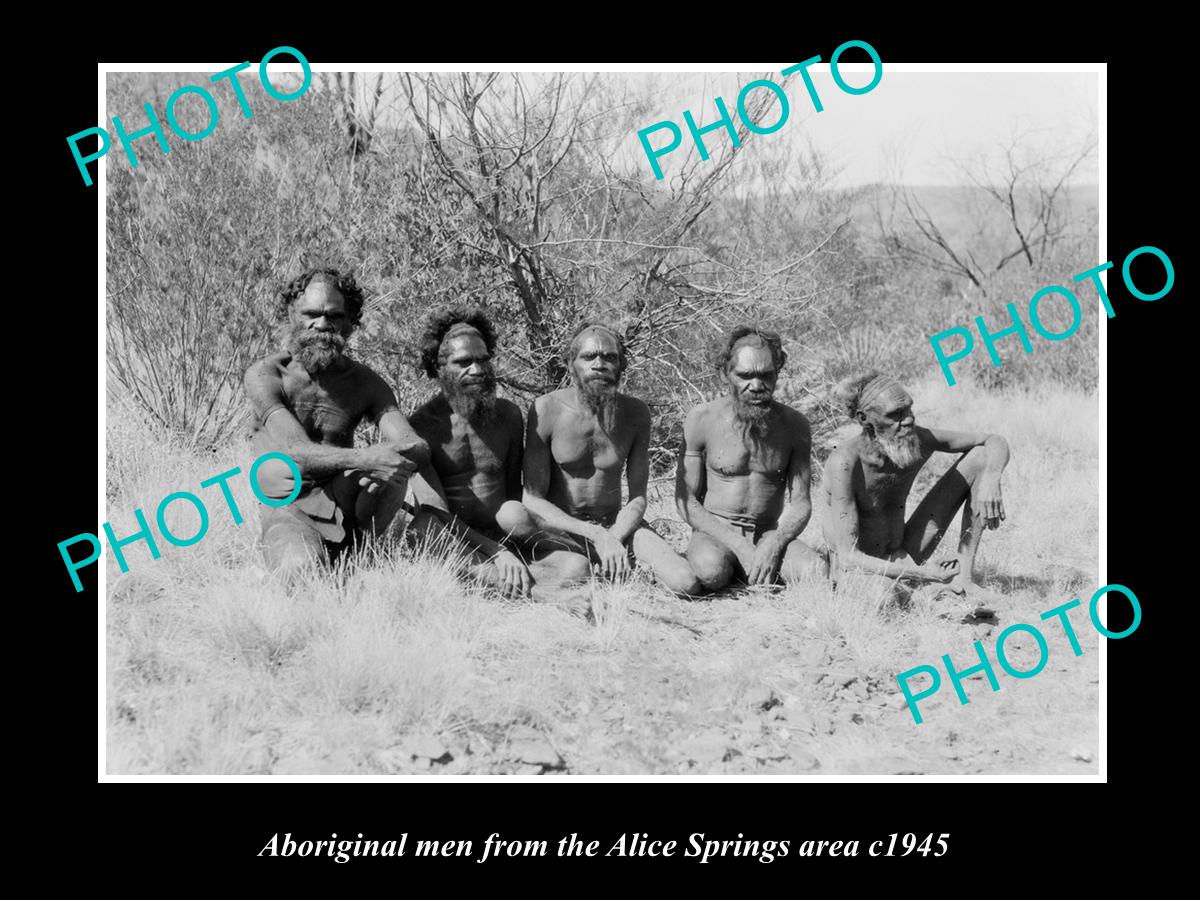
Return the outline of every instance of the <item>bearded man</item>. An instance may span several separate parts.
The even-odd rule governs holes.
[[[677,473],[676,504],[681,517],[694,528],[687,552],[688,562],[706,590],[719,590],[736,577],[753,586],[825,575],[826,563],[820,555],[798,539],[810,519],[811,427],[802,413],[774,400],[779,374],[787,358],[779,334],[750,325],[740,325],[724,336],[713,361],[729,387],[727,395],[695,407],[686,417]]]
[[[984,528],[997,529],[1005,517],[1000,485],[1001,475],[1010,458],[1006,440],[997,434],[928,428],[915,425],[912,397],[895,379],[873,370],[846,378],[837,385],[833,396],[863,431],[835,448],[825,464],[823,486],[829,513],[825,518],[825,532],[831,551],[834,575],[854,569],[887,581],[886,588],[908,588],[925,583],[947,584],[947,590],[970,601],[987,598],[975,581],[974,563]],[[962,454],[921,501],[906,523],[906,503],[916,476],[935,451]],[[963,511],[957,558],[934,563],[929,561],[960,507]],[[976,613],[991,611],[981,606]]]
[[[631,571],[630,551],[652,571],[658,583],[677,594],[694,595],[701,587],[686,563],[663,538],[644,524],[649,468],[650,411],[645,403],[617,390],[626,366],[625,343],[615,330],[597,323],[585,323],[574,334],[562,358],[573,380],[570,386],[535,399],[528,413],[524,466],[524,502],[540,528],[562,536],[584,561],[592,563],[604,576],[623,580]],[[628,487],[628,500],[622,504],[622,472]]]
[[[256,453],[280,451],[295,460],[303,478],[297,499],[283,508],[264,507],[261,513],[263,550],[269,567],[288,574],[313,560],[330,561],[365,535],[382,534],[401,507],[409,474],[429,461],[429,449],[400,412],[394,394],[379,375],[347,354],[347,339],[362,318],[363,295],[352,276],[329,268],[309,270],[279,291],[279,313],[286,318],[284,350],[251,365],[243,382],[255,416],[252,445]],[[291,496],[295,479],[286,463],[271,459],[258,470],[261,488],[272,500]],[[362,448],[353,447],[354,430],[365,418],[377,425],[382,442]]]
[[[504,596],[531,596],[539,600],[559,600],[553,589],[589,576],[586,560],[560,547],[541,532],[522,500],[523,418],[516,404],[497,396],[493,358],[498,340],[492,323],[482,310],[454,308],[435,313],[428,321],[421,342],[421,364],[426,374],[439,382],[440,393],[415,411],[411,419],[414,431],[431,446],[431,462],[412,479],[412,489],[421,508],[413,524],[414,534],[430,536],[449,533],[450,539],[465,552],[471,577],[498,588]]]

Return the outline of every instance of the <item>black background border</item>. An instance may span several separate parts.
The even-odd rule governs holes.
[[[503,40],[481,20],[477,39],[432,40],[440,30],[407,21],[370,38],[356,13],[353,37],[338,35],[332,22],[303,33],[294,26],[207,28],[161,35],[88,36],[87,42],[56,41],[56,57],[43,72],[53,83],[22,164],[10,169],[35,216],[30,236],[60,285],[75,284],[80,315],[64,317],[42,344],[61,365],[46,381],[59,379],[69,413],[63,436],[38,449],[38,469],[60,475],[35,484],[27,506],[45,516],[28,540],[35,598],[48,586],[54,636],[36,651],[60,653],[62,686],[40,712],[48,739],[38,749],[37,768],[56,784],[95,780],[97,604],[94,575],[82,595],[74,593],[57,554],[56,541],[90,527],[96,488],[96,268],[97,192],[83,186],[64,137],[96,123],[96,62],[257,60],[271,47],[293,44],[313,61],[462,60],[803,59],[851,39],[867,40],[889,61],[1108,62],[1108,250],[1115,263],[1107,285],[1117,316],[1108,323],[1109,580],[1129,586],[1142,601],[1144,618],[1136,635],[1108,643],[1108,784],[1106,797],[1058,794],[1087,788],[1039,783],[996,786],[978,784],[656,783],[433,784],[276,786],[231,798],[226,787],[167,797],[185,786],[138,787],[135,800],[115,786],[87,792],[72,821],[79,842],[144,871],[186,865],[190,884],[226,884],[230,872],[342,885],[348,871],[393,869],[400,879],[415,873],[411,858],[337,865],[327,859],[261,859],[254,856],[276,831],[314,839],[343,836],[475,839],[491,834],[551,841],[575,831],[606,846],[630,830],[682,841],[693,831],[724,839],[876,839],[894,832],[951,833],[952,852],[942,859],[869,860],[809,859],[784,858],[769,865],[729,858],[704,866],[682,859],[508,860],[421,860],[418,868],[504,883],[508,874],[534,879],[547,869],[643,873],[666,866],[673,880],[686,872],[759,880],[828,870],[919,875],[922,888],[954,873],[981,875],[980,865],[1018,859],[1087,859],[1111,841],[1139,855],[1161,853],[1169,834],[1140,832],[1136,808],[1156,793],[1144,781],[1173,777],[1172,732],[1158,702],[1173,654],[1168,634],[1182,640],[1187,626],[1163,576],[1178,571],[1174,510],[1142,467],[1145,454],[1162,452],[1142,439],[1181,421],[1168,407],[1189,385],[1179,377],[1188,331],[1183,320],[1188,268],[1184,229],[1168,219],[1188,191],[1182,165],[1184,110],[1189,108],[1183,48],[1149,24],[1057,22],[1039,12],[1036,30],[1018,21],[965,28],[961,37],[893,27],[864,12],[835,26],[818,28],[791,12],[798,24],[769,46],[727,39],[712,21],[689,39],[674,31],[671,42],[604,39],[626,29],[625,15],[597,10],[596,44],[580,46],[578,27]],[[1173,293],[1155,304],[1128,296],[1117,273],[1126,252],[1149,243],[1164,250],[1176,266]],[[731,34],[748,33],[749,18],[728,23]],[[1046,884],[1073,877],[1066,871],[1050,872]],[[46,632],[44,617],[27,626]]]

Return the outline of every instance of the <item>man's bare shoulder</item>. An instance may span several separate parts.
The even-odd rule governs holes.
[[[513,418],[522,419],[522,414],[518,405],[513,401],[503,397],[498,397],[496,401],[496,407],[498,414],[507,419]]]
[[[424,436],[423,431],[434,431],[438,426],[449,424],[450,408],[444,401],[442,395],[438,394],[423,403],[414,410],[408,418],[411,425],[418,433]]]
[[[534,400],[533,407],[539,417],[544,420],[555,416],[560,412],[573,406],[570,402],[571,390],[564,388],[541,395]]]
[[[810,422],[805,415],[795,408],[780,403],[782,421],[789,432],[802,439],[806,444],[811,444],[812,431]]]
[[[392,390],[384,378],[373,369],[361,361],[350,359],[349,363],[351,368],[351,377],[362,387],[374,390],[382,389],[391,394]]]
[[[287,351],[280,351],[255,362],[248,368],[245,374],[245,382],[267,378],[281,378],[292,359],[291,353]]]
[[[694,428],[706,430],[723,417],[728,414],[730,406],[730,399],[724,396],[694,406],[687,415],[687,422]]]
[[[852,471],[860,462],[860,454],[862,446],[862,435],[854,435],[844,440],[840,441],[827,458],[824,469],[827,476],[835,473]]]
[[[508,399],[501,397],[496,400],[497,417],[510,431],[514,430],[519,434],[523,427],[524,419],[520,409],[516,403]]]
[[[917,425],[914,430],[918,438],[923,457],[927,458],[933,455],[937,450],[938,439],[928,427]]]
[[[649,407],[643,400],[628,394],[621,394],[622,410],[631,420],[640,423],[649,423],[651,419],[651,415]]]
[[[279,352],[253,363],[246,371],[243,382],[246,397],[261,422],[265,422],[265,417],[281,406],[289,406],[298,387],[298,383],[294,377],[288,384],[289,366],[292,360],[291,353]]]

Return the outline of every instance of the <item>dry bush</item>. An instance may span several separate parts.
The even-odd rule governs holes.
[[[352,346],[364,361],[384,373],[407,407],[428,396],[429,384],[414,375],[412,346],[426,313],[440,305],[470,303],[488,308],[504,332],[500,373],[504,390],[521,402],[561,385],[565,372],[558,355],[569,334],[583,318],[606,318],[623,330],[632,354],[627,388],[652,402],[657,469],[670,467],[681,414],[692,404],[720,389],[708,364],[710,344],[731,323],[750,318],[784,331],[804,359],[823,333],[819,310],[851,291],[863,268],[850,212],[855,196],[830,189],[831,173],[815,150],[793,159],[782,145],[761,144],[743,128],[741,148],[719,141],[709,161],[690,156],[668,182],[657,185],[641,159],[622,152],[654,100],[645,86],[635,91],[627,79],[595,75],[438,75],[377,78],[363,102],[345,82],[319,82],[299,101],[281,105],[246,83],[255,117],[245,122],[226,107],[217,130],[202,142],[173,149],[169,156],[146,154],[141,168],[110,165],[109,254],[109,371],[154,420],[196,442],[217,443],[237,426],[240,374],[271,342],[271,299],[277,285],[311,264],[353,267],[369,293],[364,324]],[[132,85],[114,78],[109,105],[124,110],[147,90],[146,78]],[[171,85],[186,76],[161,76]]]
[[[111,154],[107,166],[107,365],[111,383],[131,396],[151,419],[191,442],[213,447],[235,433],[244,413],[240,378],[253,360],[264,355],[271,343],[276,288],[303,266],[339,259],[342,192],[327,164],[334,129],[329,97],[313,90],[295,102],[281,103],[267,96],[255,78],[242,80],[254,117],[244,120],[235,101],[219,92],[221,115],[216,131],[195,144],[175,139],[170,154],[162,155],[150,138],[138,142],[140,164],[135,170],[119,154]],[[197,81],[195,74],[135,78],[109,77],[108,107],[130,121],[153,87]],[[179,108],[184,127],[199,131],[203,123],[187,121],[192,109]],[[154,106],[162,110],[161,90]]]
[[[387,377],[407,410],[426,399],[434,387],[413,367],[415,339],[429,310],[449,303],[483,305],[501,327],[501,389],[522,405],[564,381],[558,351],[582,318],[608,318],[624,331],[632,353],[626,388],[652,405],[655,472],[669,472],[686,408],[725,390],[709,362],[713,343],[734,321],[759,321],[783,334],[790,358],[779,396],[813,417],[820,443],[838,423],[825,395],[832,382],[867,364],[912,379],[938,369],[927,336],[980,315],[1002,327],[1004,302],[1026,309],[1031,292],[1087,267],[1095,236],[1090,207],[1060,193],[1033,268],[1016,256],[975,291],[962,276],[926,266],[910,254],[892,253],[868,210],[882,189],[839,190],[829,160],[811,147],[747,137],[742,148],[711,139],[712,159],[686,156],[663,183],[655,183],[642,158],[625,151],[654,101],[647,86],[609,75],[443,75],[373,76],[359,93],[351,81],[319,79],[302,99],[285,104],[266,97],[252,78],[244,84],[256,115],[248,121],[226,103],[216,132],[163,156],[150,145],[137,170],[115,157],[109,166],[108,353],[110,376],[152,419],[187,440],[215,447],[236,429],[243,407],[239,381],[247,365],[271,347],[275,288],[312,264],[353,268],[368,292],[365,319],[352,344],[355,354]],[[962,370],[997,388],[1049,379],[1090,389],[1096,384],[1095,308],[1085,299],[1084,326],[1071,339],[1052,345],[1038,339],[1030,356],[1002,345],[1008,362],[994,370],[980,346]],[[987,192],[974,188],[944,189],[922,201],[952,247],[964,241],[974,255],[1002,254],[1003,222],[987,220]],[[110,107],[125,111],[195,77],[163,75],[111,81]]]

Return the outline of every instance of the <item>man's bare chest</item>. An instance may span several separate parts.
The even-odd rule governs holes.
[[[352,441],[354,431],[366,412],[366,406],[360,392],[354,391],[348,383],[340,382],[328,386],[312,383],[289,383],[285,381],[284,387],[289,406],[293,414],[312,439],[324,442],[347,443]]]
[[[756,444],[730,429],[723,429],[708,441],[706,449],[706,462],[709,469],[721,476],[730,477],[745,476],[753,473],[765,476],[773,480],[782,480],[790,460],[790,449],[779,440],[767,439]]]
[[[623,466],[632,446],[632,431],[618,426],[612,433],[606,432],[597,424],[570,422],[563,422],[557,426],[551,438],[551,450],[554,461],[565,471],[572,474],[590,474],[591,470],[619,471]]]
[[[920,469],[920,466],[908,470],[888,469],[864,472],[862,480],[856,490],[856,498],[861,512],[878,512],[898,509],[903,511],[913,483]]]
[[[499,429],[482,434],[465,424],[456,423],[450,430],[447,438],[438,445],[434,455],[435,466],[441,477],[482,474],[498,476],[503,473],[509,455],[514,449],[508,435]]]

